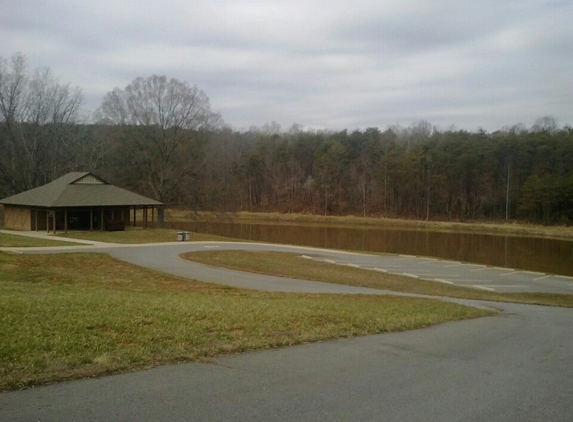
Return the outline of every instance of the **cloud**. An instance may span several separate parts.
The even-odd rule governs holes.
[[[338,129],[405,124],[422,119],[447,128],[451,124],[471,130],[481,127],[491,130],[522,121],[529,125],[537,118],[551,113],[563,124],[573,124],[573,81],[569,75],[573,65],[573,28],[569,22],[573,7],[569,1],[522,0],[465,2],[450,0],[355,1],[341,0],[195,0],[143,0],[80,2],[69,0],[22,0],[18,2],[4,2],[0,7],[0,56],[8,57],[18,50],[28,55],[31,68],[49,66],[61,80],[83,88],[86,108],[95,110],[108,90],[125,87],[134,77],[163,74],[196,84],[210,96],[212,105],[234,127],[247,127],[277,120],[284,128],[295,122],[305,126]]]

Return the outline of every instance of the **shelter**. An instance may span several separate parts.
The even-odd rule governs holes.
[[[137,211],[142,210],[143,217],[142,222],[146,228],[149,220],[149,210],[151,210],[151,226],[155,218],[155,209],[163,206],[162,203],[115,186],[89,172],[71,172],[47,184],[0,200],[0,204],[4,204],[4,227],[10,229],[39,231],[44,230],[50,232],[74,230],[124,230],[125,226],[131,224],[136,225]]]

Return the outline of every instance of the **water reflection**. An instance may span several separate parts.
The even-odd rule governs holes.
[[[339,227],[283,224],[215,223],[167,223],[168,227],[249,240],[349,250],[368,251],[427,256],[454,260],[573,276],[573,242],[563,240],[478,234],[441,232],[422,230],[361,227]]]

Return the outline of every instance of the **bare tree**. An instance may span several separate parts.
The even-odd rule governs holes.
[[[178,202],[181,197],[190,198],[193,194],[181,190],[193,188],[191,181],[195,178],[201,164],[199,148],[209,130],[219,127],[222,123],[220,115],[211,111],[210,102],[206,94],[196,87],[184,82],[162,76],[153,75],[147,78],[136,78],[124,90],[117,88],[107,94],[96,114],[101,123],[115,125],[119,128],[120,141],[125,148],[123,160],[128,160],[131,169],[121,168],[127,179],[140,180],[140,185],[132,187],[146,192],[165,203]]]
[[[29,189],[53,179],[68,169],[72,162],[68,146],[75,141],[76,126],[82,96],[80,88],[73,88],[68,84],[61,84],[53,76],[49,68],[36,70],[32,75],[28,75],[25,56],[18,53],[13,56],[10,61],[0,57],[0,146],[3,152],[0,162],[0,178],[12,193]]]
[[[555,133],[558,129],[558,124],[556,119],[552,116],[543,116],[545,117],[538,118],[535,122],[531,129],[534,132],[541,132],[545,131],[551,134]]]

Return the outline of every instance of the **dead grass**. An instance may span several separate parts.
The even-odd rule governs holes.
[[[287,294],[248,291],[171,276],[118,261],[104,254],[16,255],[0,253],[0,386],[0,390],[15,389],[70,379],[137,370],[167,363],[186,361],[204,361],[220,355],[285,346],[328,339],[421,328],[444,322],[487,315],[491,312],[433,300],[377,296]]]
[[[186,259],[209,265],[271,275],[372,288],[429,295],[471,299],[568,307],[573,307],[573,295],[567,295],[543,293],[499,293],[483,291],[402,276],[308,260],[303,259],[297,254],[278,252],[256,251],[222,251],[213,251],[192,252],[181,255]]]

